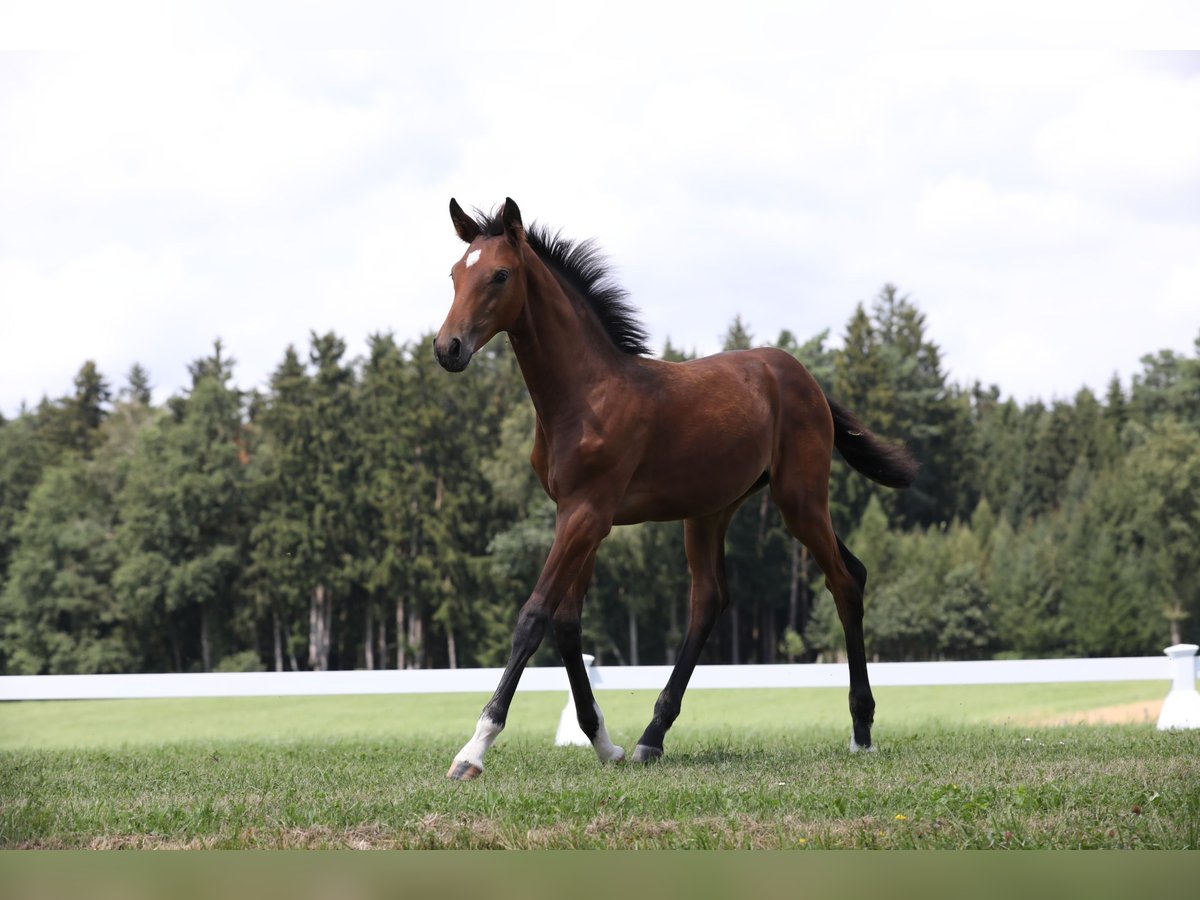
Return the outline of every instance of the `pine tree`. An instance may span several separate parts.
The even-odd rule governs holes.
[[[3,640],[8,671],[14,674],[52,674],[121,672],[130,669],[132,660],[124,628],[123,615],[110,586],[117,555],[112,537],[114,506],[91,464],[75,457],[48,472],[33,493],[16,534],[20,543],[12,559],[10,575],[1,600],[6,624]]]
[[[904,492],[885,491],[853,474],[843,464],[834,468],[835,524],[843,530],[859,518],[870,496],[879,496],[892,522],[901,526],[939,524],[969,513],[977,499],[970,486],[975,482],[970,449],[970,395],[947,388],[939,347],[925,337],[925,316],[892,285],[884,285],[869,316],[860,303],[847,326],[843,347],[836,355],[834,381],[837,399],[855,411],[876,434],[906,443],[922,465],[915,484]]]
[[[343,361],[345,342],[335,334],[314,335],[311,340],[310,361],[314,371],[311,388],[311,427],[308,451],[311,479],[309,483],[313,493],[309,537],[315,571],[310,597],[308,662],[314,670],[330,669],[335,644],[333,632],[335,608],[347,614],[354,574],[353,567],[356,552],[352,502],[358,470],[352,431],[354,420],[354,372]]]
[[[402,351],[391,335],[376,334],[370,338],[368,359],[364,365],[356,403],[358,422],[355,438],[360,456],[361,473],[356,484],[357,507],[355,517],[359,531],[358,543],[362,547],[360,579],[369,599],[364,614],[363,661],[367,668],[388,668],[388,633],[391,628],[396,638],[395,665],[403,668],[405,605],[409,576],[406,570],[408,537],[410,463],[412,458],[412,432],[408,410],[410,403],[406,365]]]
[[[152,402],[152,390],[149,373],[141,364],[135,363],[132,367],[127,377],[127,385],[121,392],[121,397],[148,408]]]
[[[193,385],[187,395],[170,398],[170,415],[146,431],[138,449],[138,458],[121,493],[123,562],[113,577],[125,604],[161,621],[169,643],[167,655],[175,669],[212,671],[221,657],[254,648],[254,634],[244,635],[244,605],[239,588],[249,528],[247,468],[251,455],[244,418],[244,395],[231,384],[234,361],[225,356],[218,340],[212,355],[189,365]]]
[[[1143,356],[1141,360],[1143,371],[1133,376],[1129,404],[1132,417],[1143,424],[1150,424],[1168,416],[1192,427],[1200,426],[1200,335],[1197,336],[1195,356],[1188,358],[1168,349]]]
[[[502,342],[494,341],[475,355],[469,370],[458,377],[448,376],[433,363],[431,334],[409,352],[413,420],[409,573],[412,608],[408,611],[410,647],[414,665],[459,664],[473,656],[477,644],[492,642],[476,625],[485,616],[506,622],[509,635],[516,610],[526,600],[534,582],[530,581],[517,593],[495,599],[499,608],[482,613],[480,600],[490,568],[485,560],[489,544],[503,529],[508,517],[497,514],[504,504],[497,504],[481,464],[499,442],[502,425],[515,403],[530,403],[513,354]]]
[[[309,538],[312,497],[308,456],[311,422],[310,380],[294,347],[290,345],[271,379],[268,394],[255,414],[255,423],[262,433],[260,450],[253,458],[251,469],[251,491],[257,512],[251,531],[251,548],[247,582],[260,616],[269,621],[274,669],[299,669],[298,656],[307,645],[309,592],[315,579],[314,556]]]
[[[144,634],[137,609],[124,605],[112,581],[120,556],[116,533],[118,522],[118,497],[132,467],[141,433],[153,416],[153,411],[136,403],[121,400],[98,427],[92,459],[68,453],[60,463],[27,479],[32,493],[10,535],[13,554],[10,576],[0,597],[0,660],[8,658],[13,672],[78,673],[138,671],[149,663],[143,655]],[[0,432],[31,431],[30,417],[23,417]],[[19,473],[22,454],[2,457]]]
[[[749,349],[753,347],[753,335],[748,330],[739,313],[730,325],[723,339],[723,350],[728,351]]]
[[[55,464],[55,454],[44,439],[34,415],[25,413],[0,427],[0,590],[2,590],[10,560],[18,541],[16,530],[25,509],[30,494],[37,485],[44,470]]]
[[[1119,473],[1127,488],[1125,509],[1117,521],[1125,544],[1141,558],[1150,576],[1143,590],[1161,600],[1160,610],[1168,626],[1165,635],[1172,644],[1180,643],[1185,633],[1194,633],[1200,613],[1200,546],[1195,539],[1200,530],[1200,432],[1186,427],[1171,418],[1165,418],[1146,431],[1124,462]]]
[[[74,380],[75,392],[55,402],[44,400],[39,405],[36,415],[39,430],[44,441],[51,447],[53,454],[72,453],[88,459],[99,439],[97,433],[108,412],[108,406],[112,398],[108,383],[99,372],[94,362],[88,360],[81,368]]]

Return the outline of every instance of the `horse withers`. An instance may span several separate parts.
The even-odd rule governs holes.
[[[510,659],[472,737],[454,759],[447,777],[464,781],[482,774],[485,755],[503,728],[521,673],[551,626],[576,701],[578,721],[602,763],[623,761],[626,753],[609,738],[582,659],[580,616],[599,545],[614,525],[681,519],[691,579],[689,625],[676,664],[631,757],[647,763],[663,755],[664,736],[679,714],[682,698],[706,639],[729,599],[724,562],[724,535],[737,508],[756,491],[768,488],[793,536],[807,546],[824,575],[845,632],[850,678],[851,750],[869,749],[875,705],[868,679],[862,624],[866,570],[835,535],[827,504],[833,447],[852,467],[886,487],[907,487],[915,477],[917,464],[904,448],[879,440],[848,410],[826,397],[810,373],[787,352],[768,348],[728,352],[677,364],[650,357],[645,332],[592,242],[573,242],[535,224],[526,230],[518,206],[508,198],[498,213],[469,215],[451,199],[451,221],[467,249],[451,269],[455,298],[433,345],[438,362],[450,372],[462,372],[479,349],[501,331],[508,335],[535,408],[536,422],[531,464],[557,510],[553,544],[540,575],[516,622]]]

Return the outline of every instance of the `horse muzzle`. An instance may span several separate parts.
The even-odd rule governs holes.
[[[451,372],[461,372],[467,367],[473,354],[472,348],[465,341],[458,337],[453,337],[447,340],[442,340],[440,336],[434,341],[434,351],[436,359],[443,368]]]

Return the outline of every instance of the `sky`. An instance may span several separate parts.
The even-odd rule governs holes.
[[[377,331],[411,341],[439,326],[451,302],[450,267],[463,253],[447,213],[449,199],[487,210],[511,195],[526,217],[600,243],[647,325],[652,343],[714,353],[736,314],[764,344],[785,328],[804,340],[826,329],[836,347],[853,310],[892,282],[921,309],[951,383],[995,385],[1018,401],[1068,399],[1085,384],[1102,394],[1114,373],[1127,384],[1143,355],[1167,348],[1191,356],[1200,333],[1200,53],[1165,48],[1200,37],[1200,4],[1168,3],[856,4],[649,4],[316,2],[268,3],[0,2],[0,415],[69,393],[80,365],[92,359],[116,389],[135,362],[148,368],[158,402],[188,386],[187,365],[222,339],[242,388],[265,387],[289,344],[306,351],[310,332],[336,331],[356,356]]]

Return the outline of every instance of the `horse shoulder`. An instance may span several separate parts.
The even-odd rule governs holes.
[[[535,456],[541,453],[546,473],[548,493],[557,500],[602,486],[605,493],[620,495],[635,469],[647,439],[649,415],[644,397],[629,385],[615,382],[596,386],[581,399],[570,414],[547,424],[545,432],[540,432],[540,448],[535,442]]]

